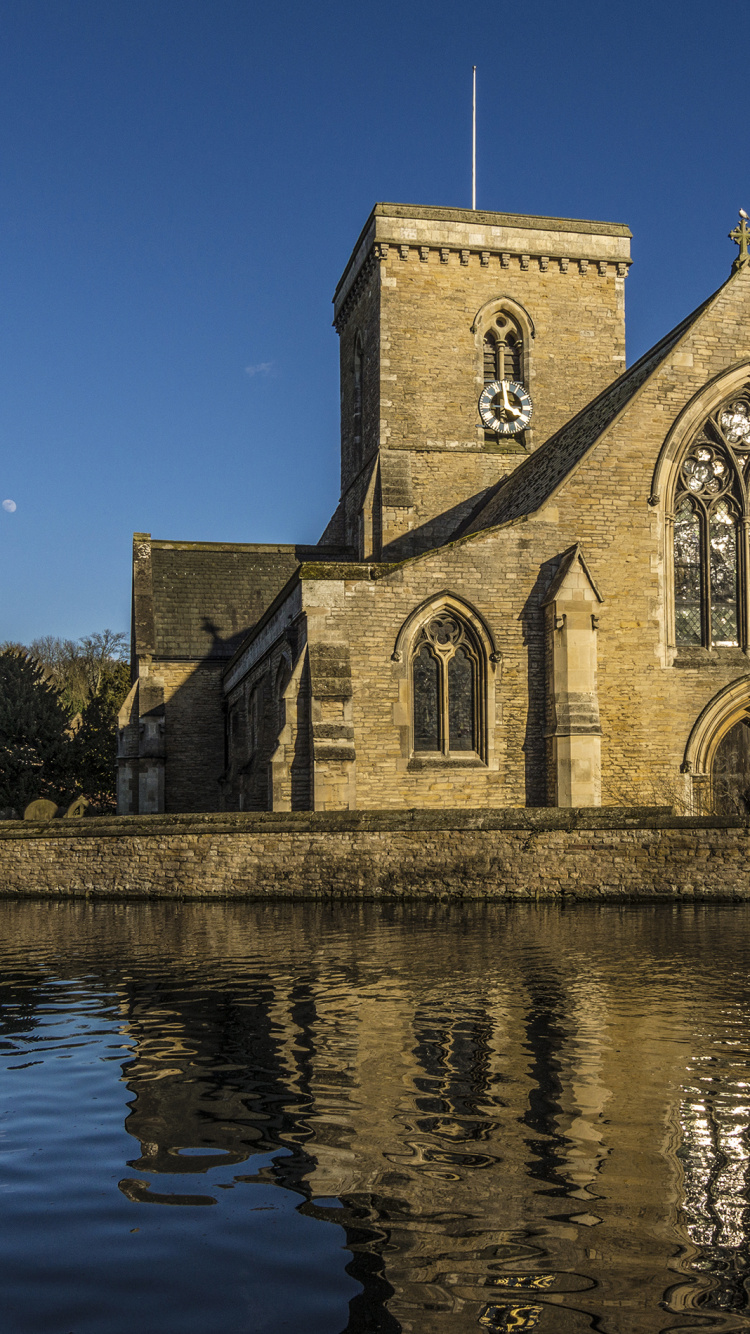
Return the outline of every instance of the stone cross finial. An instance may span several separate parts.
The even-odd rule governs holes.
[[[750,238],[750,228],[748,228],[748,215],[741,208],[740,213],[740,224],[729,234],[729,238],[739,245],[739,254],[733,263],[732,270],[734,272],[750,263],[750,255],[748,251],[748,242]]]

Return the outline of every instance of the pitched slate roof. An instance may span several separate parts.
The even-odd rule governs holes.
[[[714,293],[576,416],[563,426],[509,476],[501,480],[482,500],[456,533],[456,538],[505,523],[537,510],[552,494],[650,377],[714,299]]]
[[[151,581],[153,616],[151,634],[155,655],[166,658],[229,658],[304,560],[329,559],[346,553],[335,547],[168,542],[155,540],[150,543]]]

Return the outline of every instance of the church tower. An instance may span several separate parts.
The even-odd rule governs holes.
[[[490,488],[625,370],[624,283],[630,261],[630,230],[621,224],[378,203],[362,231],[334,295],[334,324],[340,336],[341,394],[341,502],[323,540],[353,545],[362,559],[397,559],[439,545]]]

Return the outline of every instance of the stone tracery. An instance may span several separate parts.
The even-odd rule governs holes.
[[[724,403],[706,419],[687,447],[677,476],[674,507],[674,559],[675,641],[678,647],[733,647],[747,639],[747,618],[742,612],[748,595],[740,541],[741,521],[748,516],[749,499],[745,474],[750,453],[750,398],[747,392]]]
[[[480,650],[468,626],[453,612],[444,612],[429,618],[414,641],[412,658],[413,752],[448,755],[457,752],[479,752],[481,748],[481,720],[480,716],[482,663]]]

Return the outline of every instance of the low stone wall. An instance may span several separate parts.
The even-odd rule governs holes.
[[[112,817],[40,823],[13,821],[0,822],[0,895],[188,899],[269,898],[622,898],[750,898],[750,825],[735,818],[681,818],[662,808],[530,809],[437,812],[424,810]]]

